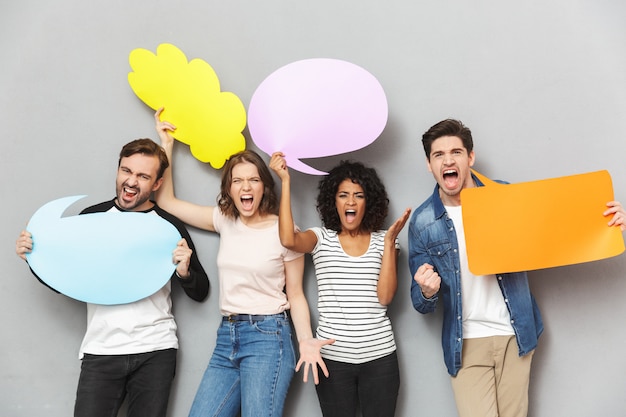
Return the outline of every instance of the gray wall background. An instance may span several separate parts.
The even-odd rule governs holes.
[[[338,58],[360,65],[375,75],[385,89],[389,104],[389,122],[381,137],[370,146],[347,155],[310,162],[323,170],[348,157],[375,166],[385,182],[392,201],[389,223],[406,207],[415,207],[431,193],[434,181],[427,171],[419,138],[428,127],[447,116],[462,119],[474,132],[478,170],[491,177],[521,182],[607,169],[612,175],[616,198],[626,202],[625,130],[626,108],[626,3],[620,0],[496,1],[355,0],[306,2],[281,0],[79,1],[3,1],[0,16],[0,114],[3,150],[0,155],[3,200],[1,259],[6,271],[0,283],[0,303],[3,315],[0,367],[0,416],[71,416],[80,363],[76,356],[85,326],[85,305],[52,292],[37,282],[14,252],[14,240],[38,207],[61,196],[89,194],[67,213],[75,214],[81,207],[113,197],[117,154],[123,144],[138,137],[154,137],[152,111],[136,98],[127,82],[129,52],[138,47],[154,51],[159,43],[172,42],[191,58],[201,58],[213,66],[224,90],[236,93],[246,106],[259,83],[274,70],[297,60],[316,57]],[[622,352],[626,339],[623,324],[626,313],[626,256],[530,273],[531,285],[544,315],[546,331],[534,358],[530,416],[626,416],[626,357]],[[413,310],[409,297],[410,280],[405,249],[400,258],[399,290],[389,311],[395,330],[403,378],[397,416],[456,416],[454,402],[440,347],[441,313],[424,317]],[[171,398],[170,416],[185,416],[212,350],[218,318],[215,258],[218,236],[196,230],[191,231],[214,288],[207,302],[196,304],[175,290],[174,301],[181,342],[178,372]],[[175,148],[175,179],[178,196],[200,203],[214,204],[220,173],[193,158],[184,144]],[[294,172],[294,212],[302,228],[320,224],[313,206],[318,178]],[[312,383],[304,386],[299,375],[292,384],[285,416],[321,416]],[[316,311],[315,281],[309,261],[305,280],[313,315]],[[399,239],[407,249],[406,229]],[[256,149],[248,136],[247,147]]]

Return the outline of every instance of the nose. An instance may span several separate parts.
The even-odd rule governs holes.
[[[129,175],[126,180],[125,183],[130,186],[134,186],[138,184],[139,182],[137,177],[133,175]]]

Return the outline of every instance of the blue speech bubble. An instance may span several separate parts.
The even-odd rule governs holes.
[[[74,299],[90,303],[109,305],[130,303],[152,295],[167,283],[175,269],[172,259],[172,253],[181,237],[177,229],[170,223],[155,213],[125,212],[105,212],[66,217],[61,217],[66,208],[86,195],[61,198],[50,202],[41,207],[32,217],[27,227],[33,238],[33,251],[26,255],[29,265],[39,278],[52,288]]]

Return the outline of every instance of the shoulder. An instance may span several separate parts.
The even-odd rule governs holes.
[[[438,236],[446,231],[445,214],[445,210],[442,205],[437,210],[434,198],[432,196],[414,211],[409,222],[408,229],[409,237],[420,239],[424,234],[429,235],[433,234]]]
[[[213,211],[213,221],[217,223],[228,222],[234,223],[238,220],[234,217],[230,217],[223,213],[221,209],[219,207],[215,207]]]
[[[371,233],[372,239],[376,241],[384,241],[385,236],[387,232],[387,230],[379,230]]]
[[[432,194],[419,206],[414,210],[411,216],[409,223],[410,226],[413,226],[425,223],[426,222],[430,222],[435,219],[433,199]]]
[[[114,199],[107,201],[90,206],[82,210],[80,214],[88,214],[92,213],[105,212],[109,210],[115,206]]]
[[[175,227],[184,237],[188,236],[187,230],[185,224],[177,217],[167,211],[163,209],[155,203],[153,209],[157,215],[158,215],[162,218],[170,223],[175,226]]]
[[[333,230],[323,227],[313,227],[309,229],[307,229],[314,232],[320,241],[325,240],[333,239],[337,237],[337,232]]]
[[[378,248],[381,251],[383,251],[385,246],[385,238],[387,231],[388,230],[379,230],[377,231],[371,232],[371,236],[370,240],[371,242],[370,246]],[[398,239],[397,237],[396,240],[396,244],[397,246]]]
[[[330,229],[323,227],[313,227],[306,230],[306,232],[310,232],[314,234],[316,238],[316,241],[313,247],[310,251],[310,253],[314,254],[318,252],[324,248],[329,249],[327,248],[336,246],[339,242],[336,232]]]

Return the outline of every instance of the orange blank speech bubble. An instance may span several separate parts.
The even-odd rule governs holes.
[[[474,171],[473,172],[486,186],[464,189],[461,194],[462,209],[469,268],[474,275],[481,275],[532,270],[580,263],[603,259],[619,255],[624,251],[624,240],[619,227],[607,227],[608,218],[601,214],[607,209],[606,203],[613,200],[612,182],[608,171],[603,171],[516,184],[499,184]]]

